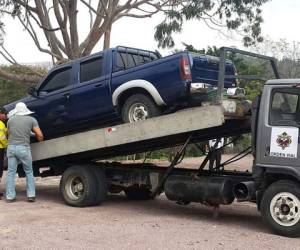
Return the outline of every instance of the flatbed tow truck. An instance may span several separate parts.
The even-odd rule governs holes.
[[[60,183],[60,191],[64,200],[68,205],[80,207],[97,205],[103,202],[108,192],[117,193],[124,191],[129,198],[138,199],[151,199],[164,192],[168,199],[183,204],[198,202],[215,207],[231,204],[234,200],[255,202],[262,215],[264,221],[274,233],[291,237],[300,236],[300,152],[298,148],[299,143],[300,111],[300,79],[286,80],[280,79],[276,66],[274,58],[230,48],[222,47],[221,52],[219,69],[218,101],[211,105],[191,108],[167,115],[153,118],[135,123],[118,125],[111,127],[90,130],[45,141],[31,144],[35,176],[49,176],[62,175]],[[251,115],[239,115],[237,101],[222,100],[225,74],[225,57],[228,52],[242,54],[256,57],[270,61],[275,74],[276,80],[270,80],[265,83],[262,95],[253,102]],[[187,144],[201,142],[216,138],[236,136],[252,132],[252,153],[254,157],[252,172],[230,171],[224,168],[218,169],[205,169],[210,154],[199,165],[198,169],[179,168],[175,167],[184,155]],[[176,155],[168,167],[160,167],[153,164],[145,163],[124,164],[119,162],[104,162],[99,160],[117,156],[132,154],[170,147],[181,145]],[[248,153],[244,150],[229,162],[235,161]]]

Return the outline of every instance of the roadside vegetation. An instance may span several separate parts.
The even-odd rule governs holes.
[[[19,80],[20,81],[15,81],[7,80],[6,78],[0,77],[0,106],[4,106],[3,105],[14,101],[19,99],[27,94],[27,91],[30,86],[33,86],[37,84],[29,83],[27,82],[22,79],[22,75],[26,74],[27,75],[32,75],[36,74],[33,72],[37,72],[40,74],[46,74],[47,70],[43,68],[38,67],[24,66],[14,65],[10,65],[12,66],[6,66],[0,67],[10,74],[12,74],[16,76]]]

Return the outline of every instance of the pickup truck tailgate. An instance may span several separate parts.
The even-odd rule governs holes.
[[[191,54],[192,62],[192,82],[195,83],[203,83],[210,84],[214,86],[218,86],[218,78],[219,62],[219,58],[211,56],[205,55],[203,55]],[[227,60],[226,63],[226,75],[234,75],[236,74],[236,70],[234,65],[231,61]],[[235,87],[236,85],[236,79],[230,79],[226,78],[224,83],[224,87],[226,88]]]

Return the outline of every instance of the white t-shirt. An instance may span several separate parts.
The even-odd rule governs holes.
[[[216,147],[214,148],[217,149],[221,148],[224,144],[224,138],[220,138],[220,139]],[[213,140],[209,140],[209,144],[210,148],[213,148],[217,140],[218,139],[211,139]]]

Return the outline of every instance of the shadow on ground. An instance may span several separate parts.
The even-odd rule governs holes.
[[[176,204],[175,202],[169,201],[164,194],[154,200],[146,201],[136,201],[128,200],[123,193],[117,195],[109,194],[106,201],[102,205],[86,208],[81,208],[80,212],[98,213],[100,209],[116,209],[118,213],[123,212],[129,214],[132,212],[139,214],[143,214],[162,217],[167,216],[173,219],[182,218],[193,221],[198,220],[212,224],[237,227],[245,227],[248,231],[267,233],[268,231],[261,219],[259,212],[258,212],[255,204],[247,203],[237,203],[227,206],[220,206],[218,219],[213,218],[213,208],[211,207],[195,203],[185,206]],[[65,205],[60,194],[58,185],[44,186],[46,185],[37,185],[37,202],[53,204],[50,206]],[[25,195],[25,191],[21,189],[18,192],[21,200],[26,199]]]

